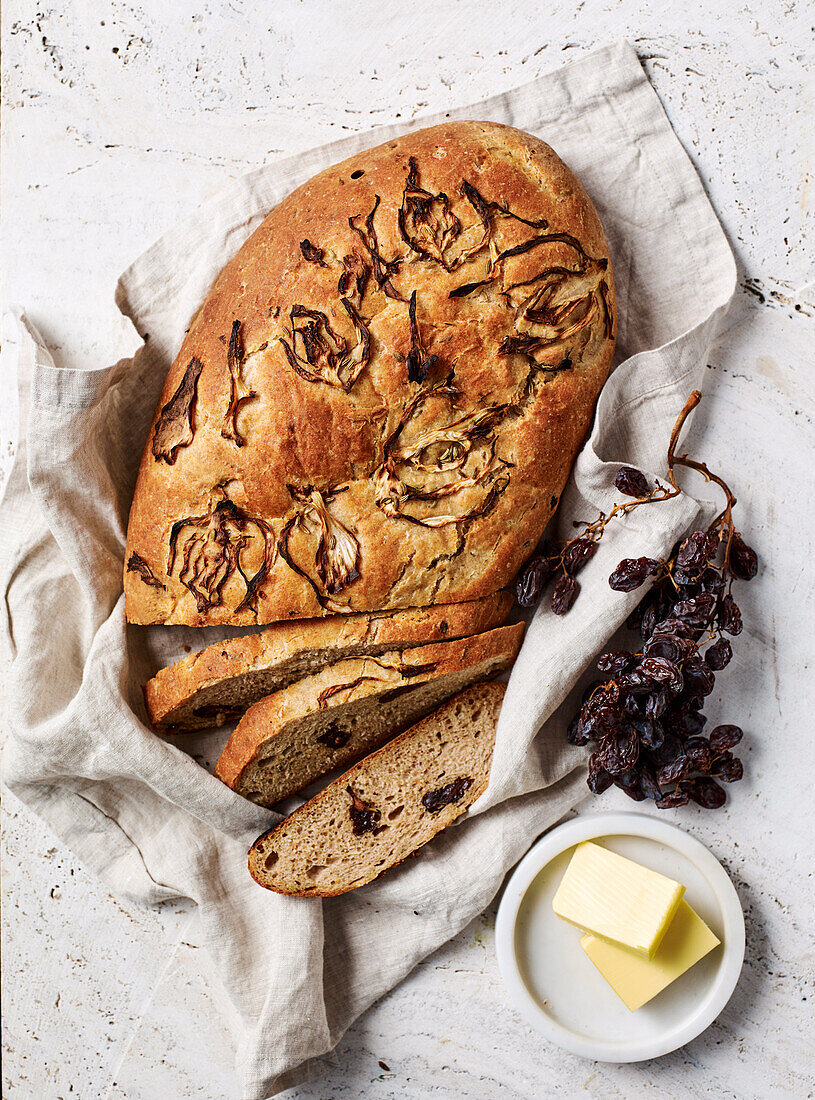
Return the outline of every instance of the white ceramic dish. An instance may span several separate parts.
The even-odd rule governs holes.
[[[719,862],[700,842],[672,825],[646,814],[620,812],[585,815],[562,824],[544,836],[524,857],[509,880],[497,913],[496,944],[499,968],[513,1004],[533,1026],[553,1042],[578,1055],[604,1062],[632,1062],[658,1057],[683,1046],[707,1028],[724,1009],[738,981],[744,958],[745,936],[742,909],[733,884]],[[600,838],[606,846],[686,885],[686,899],[723,943],[648,1004],[631,1013],[580,949],[580,931],[555,917],[551,901],[576,843]]]

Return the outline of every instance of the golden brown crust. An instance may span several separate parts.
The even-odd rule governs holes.
[[[418,131],[357,156],[315,177],[276,207],[223,271],[195,319],[168,375],[141,465],[130,517],[125,575],[127,617],[135,623],[250,624],[344,612],[470,600],[506,586],[537,541],[561,493],[612,360],[616,314],[611,263],[599,219],[580,184],[547,145],[525,133],[491,123],[465,122]]]
[[[145,702],[153,728],[160,732],[174,732],[219,724],[211,719],[219,709],[229,717],[230,701],[221,699],[218,707],[209,707],[210,717],[196,721],[192,709],[205,689],[214,688],[222,697],[228,684],[252,672],[292,666],[291,680],[297,678],[295,662],[299,656],[307,657],[312,651],[319,651],[325,664],[355,652],[377,652],[385,648],[426,644],[489,631],[504,622],[514,600],[510,592],[497,592],[479,600],[456,604],[443,604],[388,613],[378,612],[276,623],[257,633],[216,643],[161,670],[144,687]]]
[[[256,757],[260,748],[275,737],[289,723],[318,710],[320,693],[345,680],[344,667],[361,662],[344,661],[267,697],[249,709],[238,724],[223,750],[214,770],[216,777],[232,788],[239,789],[243,773]],[[401,673],[394,680],[414,685],[481,664],[496,655],[506,654],[508,664],[518,655],[525,624],[518,624],[502,627],[472,637],[422,646],[399,653],[400,663],[405,669],[421,670],[412,675]],[[359,685],[351,696],[345,694],[343,702],[359,699],[383,689],[383,684],[367,682]],[[389,690],[395,685],[388,682],[385,686]]]

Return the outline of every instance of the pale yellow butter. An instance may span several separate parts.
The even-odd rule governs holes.
[[[558,917],[601,939],[624,946],[648,958],[652,957],[672,919],[685,891],[685,886],[592,842],[585,842],[577,846],[553,900],[553,908]]]
[[[683,899],[653,958],[648,960],[626,948],[616,946],[589,934],[582,936],[580,943],[585,953],[629,1009],[634,1011],[647,1003],[716,947],[720,941],[690,906]]]

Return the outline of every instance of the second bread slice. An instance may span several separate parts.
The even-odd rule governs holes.
[[[256,633],[216,643],[161,670],[144,686],[145,701],[154,730],[171,734],[220,725],[236,720],[254,703],[327,665],[347,657],[376,656],[384,652],[479,634],[502,625],[514,600],[509,592],[497,592],[472,601],[393,611],[337,615],[327,618],[276,623]]]
[[[355,762],[471,684],[494,676],[507,669],[517,655],[524,627],[518,623],[464,639],[382,654],[378,657],[345,659],[272,695],[248,710],[223,750],[215,770],[216,776],[243,796],[262,805],[271,806],[333,770]]]

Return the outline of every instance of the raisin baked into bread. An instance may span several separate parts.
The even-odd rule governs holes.
[[[146,444],[130,513],[125,564],[126,615],[132,623],[251,624],[298,618],[471,600],[506,586],[535,545],[555,507],[613,360],[616,308],[608,247],[596,211],[577,179],[544,142],[521,131],[487,122],[450,122],[405,135],[320,173],[277,206],[225,267],[196,316],[168,374]]]
[[[153,727],[159,732],[178,733],[219,725],[238,719],[252,704],[327,665],[351,656],[376,656],[388,650],[450,640],[491,630],[503,623],[514,600],[510,592],[501,591],[475,601],[390,612],[363,613],[273,624],[260,632],[216,643],[163,669],[144,686],[145,701]]]
[[[475,684],[344,774],[254,843],[249,854],[249,872],[260,885],[283,894],[302,896],[333,896],[361,886],[404,859],[462,814],[486,790],[494,745],[495,731],[505,688],[501,683]]]
[[[215,775],[244,797],[266,806],[273,805],[335,769],[352,764],[437,707],[445,699],[478,681],[493,677],[508,668],[519,650],[524,627],[519,623],[465,639],[388,652],[376,657],[345,659],[299,681],[252,706],[242,718],[217,761]]]

